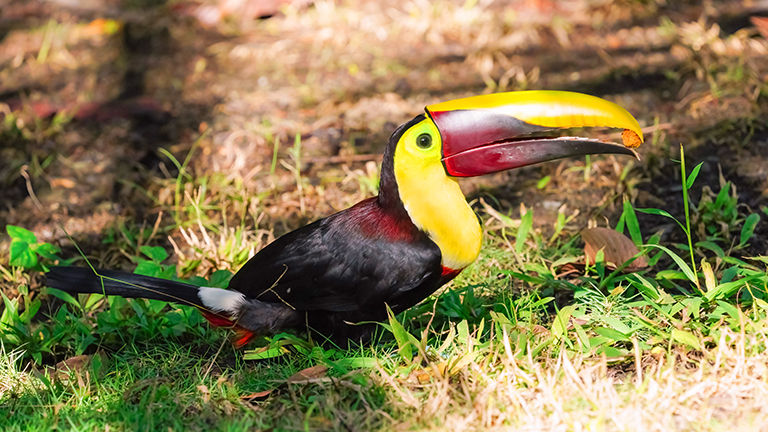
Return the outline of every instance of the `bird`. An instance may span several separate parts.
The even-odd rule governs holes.
[[[241,348],[255,336],[267,336],[282,332],[308,332],[337,343],[368,338],[378,322],[416,305],[454,278],[480,255],[483,234],[480,222],[460,189],[458,179],[484,175],[562,158],[592,154],[616,154],[638,157],[633,148],[644,141],[638,121],[620,105],[595,96],[566,91],[532,90],[470,96],[425,106],[425,111],[395,129],[384,149],[378,195],[283,235],[260,250],[233,275],[226,289],[200,286],[120,271],[70,266],[52,267],[47,274],[47,286],[71,293],[91,293],[160,300],[196,306],[211,325],[237,329],[233,343]],[[559,135],[558,129],[605,127],[623,129],[624,145],[587,137]]]

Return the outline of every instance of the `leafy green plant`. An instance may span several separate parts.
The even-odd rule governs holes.
[[[399,356],[405,361],[409,363],[413,360],[414,355],[413,350],[419,350],[420,346],[418,338],[417,338],[406,330],[404,326],[398,321],[392,311],[387,306],[388,320],[388,324],[381,324],[382,327],[391,332],[394,337],[397,344]]]
[[[59,248],[49,243],[43,242],[38,242],[36,236],[30,231],[24,228],[12,225],[6,225],[6,231],[11,239],[9,264],[12,266],[18,266],[28,270],[41,271],[47,271],[46,261],[62,260],[57,254],[60,252]]]
[[[472,323],[478,323],[487,313],[487,308],[485,307],[487,299],[476,297],[474,293],[475,289],[481,287],[478,285],[468,285],[460,288],[446,290],[439,298],[436,306],[436,310],[439,315],[455,320],[466,320]]]
[[[731,226],[735,225],[739,217],[738,206],[738,196],[734,186],[729,182],[725,182],[715,197],[710,188],[704,188],[702,195],[697,208],[698,216],[698,221],[707,235],[714,236],[719,234],[726,237],[730,232]]]
[[[171,338],[193,331],[197,337],[211,336],[203,318],[193,307],[181,306],[170,307],[166,302],[154,300],[128,300],[118,297],[105,297],[99,294],[82,295],[79,299],[65,292],[49,288],[43,292],[58,299],[63,303],[49,320],[38,316],[42,303],[40,297],[31,292],[25,283],[17,286],[18,296],[10,298],[1,292],[4,307],[0,319],[0,343],[11,348],[23,348],[22,355],[38,364],[42,363],[45,356],[54,358],[66,353],[83,354],[99,341],[108,343],[130,339],[139,340],[151,340],[156,337]],[[51,263],[67,264],[73,260],[61,260],[58,256],[59,249],[50,244],[38,242],[34,234],[23,228],[9,225],[6,229],[11,237],[10,264],[29,272],[46,271]],[[141,246],[140,250],[147,258],[137,258],[136,273],[157,277],[177,279],[177,266],[162,263],[169,257],[162,247]],[[210,286],[226,286],[232,272],[221,270],[212,274],[210,280],[197,277],[191,283]]]
[[[288,151],[289,155],[292,160],[292,164],[285,161],[281,161],[282,165],[293,174],[299,197],[301,214],[305,214],[304,180],[301,175],[301,156],[302,152],[301,139],[301,135],[297,133],[294,139],[294,144]]]

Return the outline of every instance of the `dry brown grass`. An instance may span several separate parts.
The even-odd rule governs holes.
[[[551,165],[475,182],[469,190],[488,190],[515,222],[524,209],[535,208],[538,225],[551,226],[555,211],[544,208],[544,201],[576,217],[568,228],[609,224],[601,210],[613,210],[623,194],[646,206],[666,208],[680,184],[669,179],[671,149],[680,141],[698,151],[699,159],[714,157],[729,179],[749,177],[739,188],[756,210],[765,202],[765,160],[759,137],[728,128],[751,128],[765,116],[765,84],[768,80],[768,42],[751,28],[728,33],[717,22],[744,10],[748,2],[717,2],[595,1],[555,2],[556,12],[540,10],[547,1],[395,1],[316,0],[310,9],[289,9],[268,20],[245,22],[220,34],[205,34],[190,21],[133,11],[125,19],[161,49],[126,54],[121,35],[98,30],[98,22],[59,11],[47,25],[48,19],[13,28],[0,43],[0,93],[19,94],[18,128],[25,135],[13,146],[0,146],[0,180],[9,203],[0,210],[0,219],[32,229],[45,241],[64,240],[54,223],[59,221],[104,264],[128,267],[142,244],[166,244],[184,275],[208,275],[216,269],[235,269],[275,236],[374,194],[378,155],[392,129],[434,101],[484,92],[536,88],[560,88],[594,93],[624,104],[650,131],[642,159],[621,182],[623,167],[611,157],[583,169],[580,163]],[[444,364],[432,361],[405,375],[383,367],[372,372],[373,382],[385,388],[387,414],[374,415],[380,429],[573,431],[768,430],[766,329],[755,323],[744,334],[724,329],[696,355],[674,342],[663,350],[635,351],[636,360],[619,362],[556,348],[534,357],[520,357],[512,342],[477,352],[468,362],[446,374]],[[171,117],[147,126],[126,118],[51,126],[33,115],[30,102],[61,104],[108,100],[120,93],[127,66],[134,63],[145,69],[145,89]],[[35,380],[8,352],[0,352],[0,397]],[[30,162],[32,182],[45,208],[41,213],[26,196],[26,185],[17,181],[19,166]],[[13,296],[17,286],[32,279],[19,268],[3,273],[2,292]],[[156,150],[166,148],[180,160],[193,151],[185,176],[178,184],[173,164]],[[511,230],[491,206],[485,205],[488,231]],[[106,230],[126,225],[115,244],[101,245]],[[326,402],[344,398],[329,385],[322,395]],[[464,282],[493,283],[490,271]],[[290,154],[295,135],[302,137],[301,155]],[[548,188],[536,190],[536,179],[552,175]],[[670,228],[644,221],[644,233]],[[125,238],[138,232],[152,232],[132,243]],[[490,268],[504,263],[491,257],[483,263]],[[41,161],[52,153],[54,160],[43,168]],[[515,255],[511,240],[502,252]],[[10,104],[0,103],[0,112],[10,113]],[[270,169],[277,146],[276,170]],[[309,405],[293,404],[297,412]]]
[[[660,431],[686,430],[709,431],[762,431],[767,429],[768,410],[765,401],[768,396],[768,353],[752,351],[765,346],[765,335],[746,335],[724,331],[716,345],[703,353],[692,354],[681,350],[655,356],[645,355],[632,366],[614,366],[607,360],[568,355],[564,349],[555,358],[515,359],[514,348],[504,347],[494,356],[480,357],[453,376],[432,375],[432,383],[422,384],[380,371],[383,380],[391,389],[392,402],[407,413],[408,420],[399,422],[396,429],[562,431]]]

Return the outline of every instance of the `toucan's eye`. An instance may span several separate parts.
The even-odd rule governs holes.
[[[416,142],[417,146],[422,149],[427,149],[431,147],[432,143],[432,138],[430,134],[426,133],[422,133],[417,137]]]

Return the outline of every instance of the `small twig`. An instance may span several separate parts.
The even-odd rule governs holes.
[[[634,355],[636,374],[636,387],[640,387],[643,383],[643,371],[641,357],[641,352],[637,338],[633,337],[632,340]]]
[[[157,233],[159,229],[160,223],[162,219],[163,215],[163,211],[160,211],[153,226],[153,228],[148,238],[148,241],[153,238]]]
[[[227,338],[224,338],[218,349],[216,353],[211,360],[211,361],[202,378],[206,378],[209,374],[214,364],[224,345],[228,340]]]
[[[286,301],[274,290],[279,282],[287,272],[288,266],[284,264],[284,271],[270,287],[262,292],[256,296],[256,299],[269,292],[271,292],[283,303],[290,308],[295,311],[297,309]]]
[[[29,167],[26,163],[20,168],[20,172],[21,176],[25,179],[27,191],[33,203],[40,211],[45,211],[41,203],[35,193],[31,181],[28,171]]]

